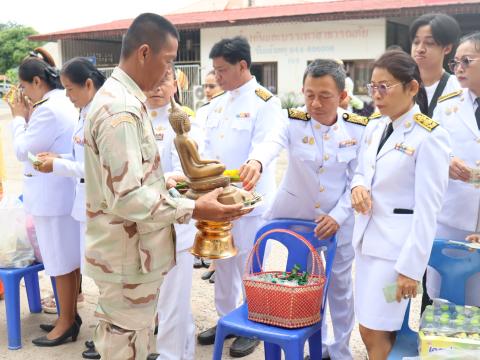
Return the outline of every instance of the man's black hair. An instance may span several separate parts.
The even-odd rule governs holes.
[[[303,83],[305,83],[305,79],[309,76],[315,78],[322,77],[328,75],[332,77],[336,83],[337,87],[340,92],[345,89],[345,82],[346,74],[343,65],[334,60],[326,59],[316,59],[309,64],[306,69],[304,73],[303,79]]]
[[[121,58],[127,58],[132,54],[134,50],[138,49],[141,45],[146,44],[150,46],[155,54],[157,53],[165,42],[168,35],[170,35],[179,41],[179,33],[173,24],[165,18],[159,15],[151,13],[143,13],[136,17],[123,37],[121,53]]]
[[[236,37],[228,39],[223,39],[215,44],[212,48],[209,55],[210,59],[222,57],[230,64],[236,64],[242,60],[243,60],[247,63],[247,67],[250,68],[251,64],[251,57],[250,46],[246,38],[240,36],[236,36]]]

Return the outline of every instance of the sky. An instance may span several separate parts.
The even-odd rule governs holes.
[[[109,22],[114,20],[134,18],[139,14],[145,12],[152,12],[160,14],[166,14],[179,9],[184,8],[199,0],[136,0],[132,1],[112,0],[52,0],[48,1],[28,0],[21,1],[15,0],[3,0],[0,12],[0,23],[13,22],[24,25],[33,27],[38,33],[46,33]]]

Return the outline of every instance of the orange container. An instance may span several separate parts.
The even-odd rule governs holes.
[[[286,232],[294,236],[306,245],[310,250],[313,256],[312,269],[312,273],[315,274],[316,270],[323,269],[323,263],[318,253],[306,239],[297,233],[284,229],[275,229],[267,232],[257,241],[249,257],[246,268],[247,272],[244,276],[243,281],[246,295],[248,310],[248,319],[254,321],[287,328],[298,328],[313,325],[321,320],[320,313],[326,279],[324,275],[310,275],[309,279],[315,278],[317,280],[305,285],[291,286],[277,283],[273,283],[252,279],[252,276],[263,274],[281,274],[281,271],[252,273],[252,263],[254,255],[258,256],[258,250],[260,242],[272,232]]]

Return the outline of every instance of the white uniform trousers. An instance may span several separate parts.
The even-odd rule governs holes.
[[[323,322],[322,331],[322,345],[323,357],[326,357],[327,353],[330,358],[336,360],[344,360],[353,359],[349,346],[350,337],[355,323],[354,306],[352,279],[352,264],[354,257],[354,251],[353,247],[350,243],[337,247],[336,254],[330,276],[330,280],[327,297],[327,302],[333,326],[333,338],[328,338],[326,321]]]
[[[160,355],[157,359],[164,360],[193,360],[195,349],[195,326],[191,308],[191,296],[193,265],[193,256],[188,249],[176,252],[176,264],[168,273],[165,277],[160,289],[160,294],[157,307],[158,315],[157,351]]]
[[[242,279],[245,269],[247,259],[254,243],[256,234],[264,222],[261,216],[245,216],[235,221],[232,231],[235,246],[239,249],[236,256],[226,259],[215,260],[215,304],[217,312],[220,317],[225,315],[237,308],[240,305],[243,298],[243,286]]]
[[[397,331],[401,328],[408,304],[408,300],[402,299],[400,303],[396,302],[387,303],[384,297],[383,288],[397,282],[398,274],[395,269],[395,261],[383,259],[362,254],[360,249],[356,249],[355,254],[355,297],[354,301],[355,305],[355,312],[358,323],[369,329],[383,331]]]
[[[470,305],[480,306],[480,297],[477,295],[480,294],[480,273],[475,274],[467,280],[465,299],[465,304]],[[438,223],[437,228],[436,238],[450,240],[464,240],[469,235],[474,232],[454,228],[440,223]],[[427,268],[427,292],[431,299],[438,298],[440,294],[441,278],[440,274],[436,270],[429,266]]]
[[[80,266],[80,242],[79,238],[80,232],[79,227],[79,223],[68,214],[63,216],[33,216],[34,223],[39,247],[45,269],[45,273],[49,276],[58,276],[67,274],[79,268]]]

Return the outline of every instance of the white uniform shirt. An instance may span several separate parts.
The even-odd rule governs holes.
[[[237,89],[225,93],[212,99],[208,107],[208,112],[205,122],[205,157],[219,160],[224,163],[227,169],[239,169],[241,165],[251,159],[259,160],[263,166],[263,171],[260,179],[256,186],[256,192],[265,195],[265,204],[271,201],[276,187],[275,182],[275,164],[264,160],[262,156],[258,157],[251,157],[252,153],[264,140],[268,133],[279,126],[282,116],[279,98],[273,96],[253,78]],[[260,215],[264,210],[264,206],[260,206],[246,216]]]
[[[62,90],[55,89],[50,91],[43,96],[43,102],[34,108],[28,124],[23,117],[16,116],[12,123],[14,150],[18,160],[24,162],[24,205],[27,212],[34,216],[59,216],[71,214],[75,191],[75,182],[73,178],[60,177],[50,173],[46,174],[35,170],[28,158],[28,151],[35,155],[41,152],[50,152],[61,154],[72,152],[72,136],[76,121],[78,117],[78,112]]]
[[[458,95],[440,102],[435,110],[434,117],[450,134],[452,147],[452,155],[461,159],[471,168],[476,169],[480,169],[480,131],[477,124],[475,116],[475,103],[476,95],[467,89],[463,89]],[[461,230],[474,232],[479,230],[478,226],[480,214],[480,185],[468,183],[458,180],[449,179],[448,189],[443,202],[442,210],[438,218],[438,222]]]
[[[337,115],[337,122],[331,126],[323,125],[313,119],[307,121],[291,118],[285,109],[285,121],[281,131],[273,138],[258,150],[267,153],[271,156],[276,156],[280,147],[288,149],[288,167],[278,191],[266,216],[268,218],[294,218],[314,220],[321,214],[327,214],[334,218],[337,223],[342,226],[338,234],[338,244],[342,245],[351,241],[351,232],[353,225],[353,213],[350,200],[350,189],[349,184],[356,166],[357,151],[365,126],[344,120],[343,116],[353,116],[339,108]]]
[[[58,176],[72,177],[76,179],[75,198],[71,215],[75,219],[82,222],[86,222],[85,191],[85,186],[84,179],[85,175],[84,160],[84,123],[90,104],[81,109],[79,118],[73,134],[73,146],[72,153],[60,154],[61,158],[56,158],[53,163],[53,173]]]
[[[372,199],[372,210],[368,215],[356,214],[353,236],[353,246],[363,254],[393,261],[397,272],[416,280],[421,280],[427,265],[436,231],[436,221],[448,183],[448,170],[450,143],[447,131],[438,125],[430,132],[415,121],[415,117],[430,119],[421,114],[417,105],[395,121],[395,129],[377,155],[380,139],[390,119],[386,117],[371,120],[366,128],[359,155],[359,162],[350,188],[362,185],[370,191]]]

